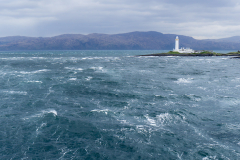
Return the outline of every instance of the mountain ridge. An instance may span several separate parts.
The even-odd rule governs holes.
[[[228,38],[215,40],[198,40],[188,36],[172,34],[165,34],[158,32],[154,31],[142,32],[136,31],[134,32],[125,33],[117,34],[104,34],[94,33],[86,35],[80,34],[64,34],[56,36],[50,37],[34,37],[18,36],[0,37],[0,50],[4,51],[5,50],[159,50],[163,49],[172,50],[175,45],[175,37],[179,35],[180,43],[180,47],[189,47],[196,50],[206,50],[227,49],[240,50],[240,36],[236,36],[232,38]]]

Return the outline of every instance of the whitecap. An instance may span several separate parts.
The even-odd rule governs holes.
[[[0,58],[2,60],[15,60],[13,61],[20,60],[28,60],[41,59],[48,59],[44,57],[11,57],[9,58]]]
[[[152,126],[157,126],[156,123],[156,121],[148,116],[149,115],[145,115],[145,119],[146,118],[148,123]]]
[[[83,71],[83,69],[81,68],[68,67],[66,67],[64,68],[70,70]]]
[[[46,72],[50,70],[46,69],[41,69],[43,70],[38,70],[33,72],[33,73]]]
[[[161,124],[165,124],[163,123],[168,122],[171,120],[172,120],[172,118],[170,114],[168,113],[164,113],[162,114],[161,114],[157,116],[158,120]]]
[[[101,59],[105,59],[110,57],[85,57],[80,59],[85,60],[90,60]]]
[[[68,80],[75,81],[78,79],[76,78],[71,78]]]
[[[167,97],[160,95],[156,95],[154,96],[162,99],[165,99]]]
[[[98,110],[100,109],[93,109],[95,110],[91,110],[91,112],[98,112],[98,113],[102,112],[106,114],[107,115],[109,111],[108,109]]]
[[[2,60],[19,60],[26,59],[26,57],[13,57],[9,58],[0,58]]]
[[[26,81],[29,83],[42,83],[42,81]]]
[[[102,67],[91,67],[88,69],[94,70],[96,72],[101,72],[106,73],[108,71],[106,70]]]
[[[159,115],[158,115],[155,117],[149,117],[149,115],[145,115],[144,117],[146,118],[148,124],[155,127],[163,127],[165,125],[176,123],[180,123],[184,121],[187,118],[183,115],[174,115],[167,113],[163,113]]]
[[[23,91],[3,91],[4,93],[13,94],[26,95],[27,95],[27,92]]]
[[[176,81],[173,82],[180,84],[183,83],[183,84],[186,83],[192,83],[193,78],[186,78],[188,79],[182,78],[180,78]]]
[[[43,110],[39,112],[41,113],[34,114],[34,115],[23,118],[23,120],[26,120],[32,118],[38,117],[42,117],[46,114],[53,114],[55,118],[57,115],[57,111],[53,109],[46,109],[48,110]]]
[[[92,67],[89,69],[96,70],[103,70],[103,67]]]
[[[76,70],[80,71],[84,70],[82,68],[77,68]]]
[[[46,69],[41,69],[43,70],[39,70],[30,72],[21,71],[18,73],[25,74],[32,74],[44,72],[48,72],[50,70]]]
[[[209,160],[216,159],[216,156],[207,156],[203,158],[201,159],[203,160]]]
[[[94,77],[87,76],[89,77],[85,78],[88,82],[89,81]]]
[[[140,130],[145,130],[145,129],[144,125],[136,125],[136,128]]]
[[[42,110],[41,113],[31,116],[34,117],[41,117],[45,115],[46,114],[52,113],[54,116],[57,116],[57,111],[53,109],[48,109],[46,110]]]
[[[57,111],[53,109],[48,109],[50,110],[46,110],[42,111],[43,114],[50,113],[51,113],[55,116],[57,116]]]

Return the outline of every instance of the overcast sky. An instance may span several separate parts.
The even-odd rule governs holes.
[[[101,33],[112,34],[136,31],[157,31],[162,33],[166,33],[191,36],[198,39],[215,38],[221,38],[235,36],[240,36],[240,0],[0,0],[0,37],[20,35],[21,36],[40,36],[45,37],[50,36],[54,36],[62,34],[78,34]]]

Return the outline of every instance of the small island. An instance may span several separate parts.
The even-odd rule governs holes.
[[[231,52],[226,54],[221,53],[217,53],[209,51],[205,51],[194,53],[181,53],[173,51],[170,51],[166,53],[157,53],[153,54],[141,55],[138,56],[238,56],[233,58],[240,58],[240,53],[239,51],[235,52]]]
[[[240,51],[227,53],[228,54],[216,53],[212,51],[200,50],[195,50],[188,48],[179,48],[179,40],[178,35],[175,40],[175,49],[174,47],[173,51],[170,51],[166,53],[159,53],[143,55],[138,55],[141,56],[238,56],[236,57],[232,57],[235,58],[240,58]]]

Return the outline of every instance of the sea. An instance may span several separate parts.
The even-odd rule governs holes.
[[[5,160],[127,160],[235,160],[240,159],[240,59],[234,59],[230,57],[175,57],[171,56],[161,57],[140,57],[136,55],[166,52],[161,50],[89,50],[83,51],[1,51],[0,53],[0,159]],[[224,54],[230,51],[216,51]]]

